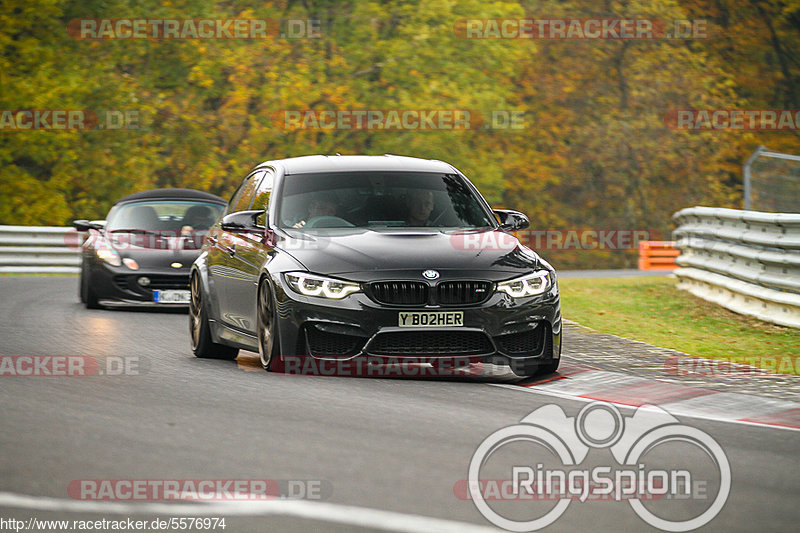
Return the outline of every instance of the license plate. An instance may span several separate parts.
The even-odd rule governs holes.
[[[153,301],[156,303],[189,303],[190,299],[190,290],[153,290]]]
[[[401,327],[440,327],[447,326],[452,327],[463,326],[463,312],[458,311],[452,312],[400,312],[398,315],[398,325]]]

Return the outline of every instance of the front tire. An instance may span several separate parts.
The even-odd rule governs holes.
[[[262,366],[266,371],[279,372],[284,372],[284,362],[281,357],[277,335],[277,324],[274,300],[271,287],[267,278],[263,278],[259,284],[258,301],[258,336],[259,354]]]
[[[84,283],[85,285],[85,267],[82,263],[79,278],[78,295],[81,303],[85,304]]]
[[[91,270],[84,265],[82,265],[80,280],[80,299],[87,309],[99,309],[103,306],[99,305],[99,300],[92,286],[89,271]]]
[[[210,333],[210,328],[202,290],[198,275],[192,275],[190,289],[190,334],[192,350],[196,357],[201,358],[232,360],[237,357],[239,349],[213,342]]]

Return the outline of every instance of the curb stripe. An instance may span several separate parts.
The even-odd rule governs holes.
[[[497,384],[492,385],[520,391],[551,395],[585,401],[603,401],[626,407],[639,407],[647,404],[659,406],[672,414],[709,420],[728,422],[779,429],[800,430],[800,403],[785,400],[739,393],[718,391],[703,387],[696,387],[634,376],[622,373],[595,369],[581,365],[569,364],[555,376],[530,382],[511,385]]]
[[[699,388],[690,388],[663,382],[640,383],[629,387],[607,389],[588,395],[581,395],[587,398],[637,407],[645,404],[658,405],[714,394],[711,390]]]
[[[800,407],[797,408],[789,409],[775,413],[764,415],[750,419],[742,419],[748,422],[793,428],[800,427]]]

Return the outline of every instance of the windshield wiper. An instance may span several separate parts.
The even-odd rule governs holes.
[[[163,236],[158,232],[150,230],[138,229],[115,229],[108,232],[111,233],[136,233],[149,234],[159,236]]]

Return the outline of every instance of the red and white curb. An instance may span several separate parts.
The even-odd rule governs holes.
[[[614,372],[594,369],[573,364],[563,363],[557,375],[532,382],[513,384],[492,384],[499,387],[588,401],[602,401],[635,408],[645,405],[655,405],[674,415],[759,426],[766,426],[789,430],[800,430],[800,403],[791,401],[740,393],[722,392],[703,387],[688,386]]]

